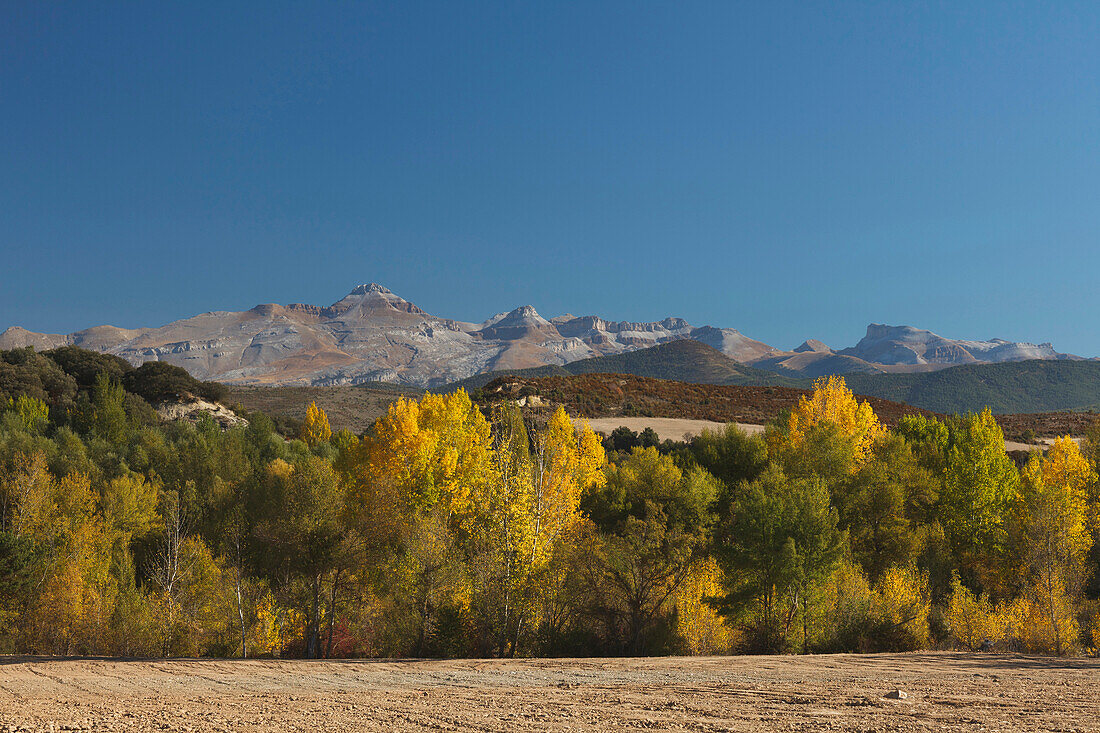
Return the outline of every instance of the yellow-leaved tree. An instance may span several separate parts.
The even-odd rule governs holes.
[[[675,593],[677,629],[685,641],[689,652],[694,655],[729,654],[735,644],[736,631],[725,622],[708,600],[720,596],[723,591],[722,572],[713,558],[708,558],[693,565]]]
[[[359,443],[350,476],[349,505],[363,536],[370,538],[378,557],[387,557],[399,604],[413,620],[412,627],[401,631],[416,654],[438,653],[444,649],[436,645],[436,621],[441,612],[464,612],[469,604],[470,589],[457,542],[470,534],[481,508],[478,498],[486,495],[494,481],[492,438],[489,423],[462,389],[448,395],[425,394],[420,400],[400,398],[374,426],[373,434]]]
[[[1079,598],[1088,573],[1087,556],[1093,542],[1088,525],[1088,489],[1097,477],[1074,440],[1068,436],[1056,440],[1045,456],[1035,452],[1022,471],[1022,481],[1014,519],[1014,537],[1025,583],[1025,596],[1036,608],[1025,610],[1017,609],[1016,618],[1018,630],[1021,623],[1038,624],[1044,628],[1027,630],[1024,635],[1032,639],[1031,647],[1041,646],[1033,639],[1048,639],[1050,650],[1060,654],[1076,645],[1078,632],[1071,608]]]
[[[841,376],[831,376],[816,380],[811,395],[800,397],[798,404],[792,409],[785,423],[777,429],[769,431],[766,438],[770,454],[774,457],[801,449],[818,428],[831,428],[850,445],[851,455],[848,470],[853,471],[865,462],[870,455],[872,446],[884,430],[869,403],[857,400]]]
[[[599,439],[586,423],[578,432],[564,409],[560,405],[544,429],[536,437],[532,455],[533,481],[531,500],[532,528],[530,557],[532,565],[540,565],[545,563],[557,540],[580,520],[578,512],[582,492],[589,488],[601,486],[607,481],[602,469],[606,462],[605,452]]]
[[[311,447],[330,440],[332,432],[327,415],[324,410],[311,401],[306,413],[306,417],[301,427],[300,438]]]
[[[395,503],[389,510],[404,513],[428,512],[439,506],[447,516],[461,515],[469,510],[472,490],[490,481],[492,468],[490,425],[463,389],[448,395],[425,394],[419,401],[401,397],[375,425],[373,435],[360,443],[358,469],[366,490],[377,492],[379,501]]]
[[[110,538],[101,517],[96,514],[96,500],[86,474],[70,473],[57,480],[49,471],[44,454],[17,455],[12,471],[0,482],[0,501],[4,529],[13,536],[36,546],[39,554],[35,569],[35,593],[23,601],[20,623],[27,645],[32,649],[55,654],[72,654],[94,649],[111,614],[114,595],[107,580],[110,567]]]
[[[980,650],[987,643],[994,644],[1004,639],[1010,619],[1006,609],[999,606],[995,607],[986,594],[982,593],[977,596],[962,584],[957,572],[952,577],[952,591],[945,614],[944,620],[955,639],[972,651]]]
[[[894,650],[910,650],[924,648],[930,640],[929,615],[931,608],[931,596],[927,574],[914,569],[895,566],[886,570],[874,585],[875,599],[873,604],[877,617],[889,630],[885,640]]]
[[[477,503],[483,510],[480,516],[488,541],[482,546],[484,566],[475,569],[481,577],[494,578],[498,594],[481,605],[498,619],[502,635],[496,635],[495,644],[501,653],[514,654],[526,630],[540,624],[540,609],[556,590],[547,569],[565,538],[583,521],[578,508],[583,491],[604,484],[605,455],[600,441],[587,425],[578,430],[561,406],[552,414],[545,427],[529,436],[519,411],[511,405],[499,408],[495,418],[494,474]]]

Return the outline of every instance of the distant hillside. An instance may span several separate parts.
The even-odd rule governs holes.
[[[545,366],[526,369],[498,371],[479,375],[449,385],[447,389],[465,388],[469,391],[479,388],[503,376],[509,375],[526,378],[532,378],[600,373],[619,374],[703,384],[728,385],[767,385],[800,387],[809,384],[806,380],[788,377],[739,363],[712,347],[694,340],[683,339],[636,351],[581,360],[560,366]]]
[[[226,402],[240,405],[249,411],[258,411],[275,418],[281,428],[292,433],[304,418],[310,402],[314,402],[326,412],[333,431],[347,429],[357,434],[362,433],[401,396],[420,396],[423,391],[412,387],[372,383],[368,385],[344,386],[292,387],[227,385]]]
[[[521,401],[536,414],[546,414],[554,404],[562,404],[574,417],[599,418],[630,418],[647,417],[766,424],[791,407],[809,390],[777,386],[711,385],[662,380],[618,374],[587,374],[536,378],[503,376],[472,394],[482,406],[505,400]],[[1082,436],[1099,416],[1086,412],[1047,412],[1019,414],[1000,414],[996,417],[1008,440],[1027,442],[1064,435]],[[881,421],[891,427],[907,414],[935,414],[928,410],[879,397],[859,395],[857,389],[857,399],[868,401]],[[532,401],[530,395],[538,395],[539,401]]]
[[[1093,409],[1100,405],[1100,361],[1033,360],[1020,362],[962,365],[928,373],[867,375],[861,374],[846,374],[845,379],[855,392],[907,403],[937,412],[958,413],[981,410],[988,405],[994,413],[1048,412]]]
[[[572,415],[591,418],[610,417],[662,417],[759,424],[771,421],[784,410],[791,408],[809,390],[778,386],[717,385],[682,382],[620,374],[590,374],[534,378],[510,376],[501,377],[474,393],[475,400],[483,404],[537,395],[543,403],[562,404]],[[906,414],[930,414],[925,410],[878,398],[867,398],[881,421],[892,426]]]

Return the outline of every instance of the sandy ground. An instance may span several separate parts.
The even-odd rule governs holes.
[[[704,429],[723,430],[726,423],[688,419],[666,418],[610,417],[612,418],[576,419],[575,423],[587,422],[594,431],[609,434],[618,427],[625,426],[637,432],[651,426],[662,440],[684,440],[685,436],[693,437],[701,433]],[[764,426],[738,423],[741,428],[751,434],[763,432]]]
[[[1002,655],[921,653],[902,655],[548,660],[376,661],[280,661],[170,660],[156,661],[0,659],[0,730],[339,731],[475,730],[480,731],[604,731],[634,729],[717,731],[1100,731],[1100,660],[1071,660]],[[895,688],[907,692],[907,700],[889,700],[882,697]]]

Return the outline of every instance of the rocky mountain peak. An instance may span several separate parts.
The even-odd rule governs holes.
[[[868,325],[864,341],[876,341],[886,339],[905,340],[939,338],[932,332],[904,325],[894,326],[883,324],[873,323]]]
[[[354,288],[349,294],[349,296],[364,295],[375,293],[385,295],[393,295],[392,291],[379,284],[371,282],[371,283],[362,284]]]
[[[535,308],[531,305],[524,305],[513,310],[504,315],[495,325],[505,325],[507,326],[520,325],[544,324],[548,322],[539,315]]]
[[[809,352],[818,353],[828,353],[832,351],[826,344],[816,339],[808,339],[801,344],[801,345],[794,349],[794,353],[805,353]]]
[[[345,297],[330,306],[261,304],[242,312],[209,312],[154,328],[128,329],[100,326],[64,335],[35,333],[14,326],[0,333],[0,350],[30,346],[42,350],[70,344],[121,356],[135,365],[155,359],[182,366],[198,378],[232,382],[279,384],[337,384],[382,380],[433,387],[488,371],[564,364],[595,356],[612,356],[684,339],[708,345],[741,363],[808,376],[852,372],[876,372],[884,365],[934,367],[965,363],[1077,358],[1055,352],[1051,346],[993,339],[986,341],[945,339],[930,331],[904,326],[869,324],[866,336],[854,347],[835,351],[811,338],[792,352],[780,351],[730,328],[693,327],[681,318],[667,318],[659,322],[610,321],[596,316],[543,318],[532,305],[524,305],[479,324],[457,322],[429,314],[376,282],[355,286]],[[671,347],[671,351],[699,349],[687,342]]]

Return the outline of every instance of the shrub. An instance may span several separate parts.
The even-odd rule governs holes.
[[[950,632],[958,642],[972,651],[980,650],[986,642],[997,643],[1005,637],[1008,620],[1003,608],[995,607],[985,593],[975,596],[960,580],[957,572],[952,579],[952,591],[944,619]]]

